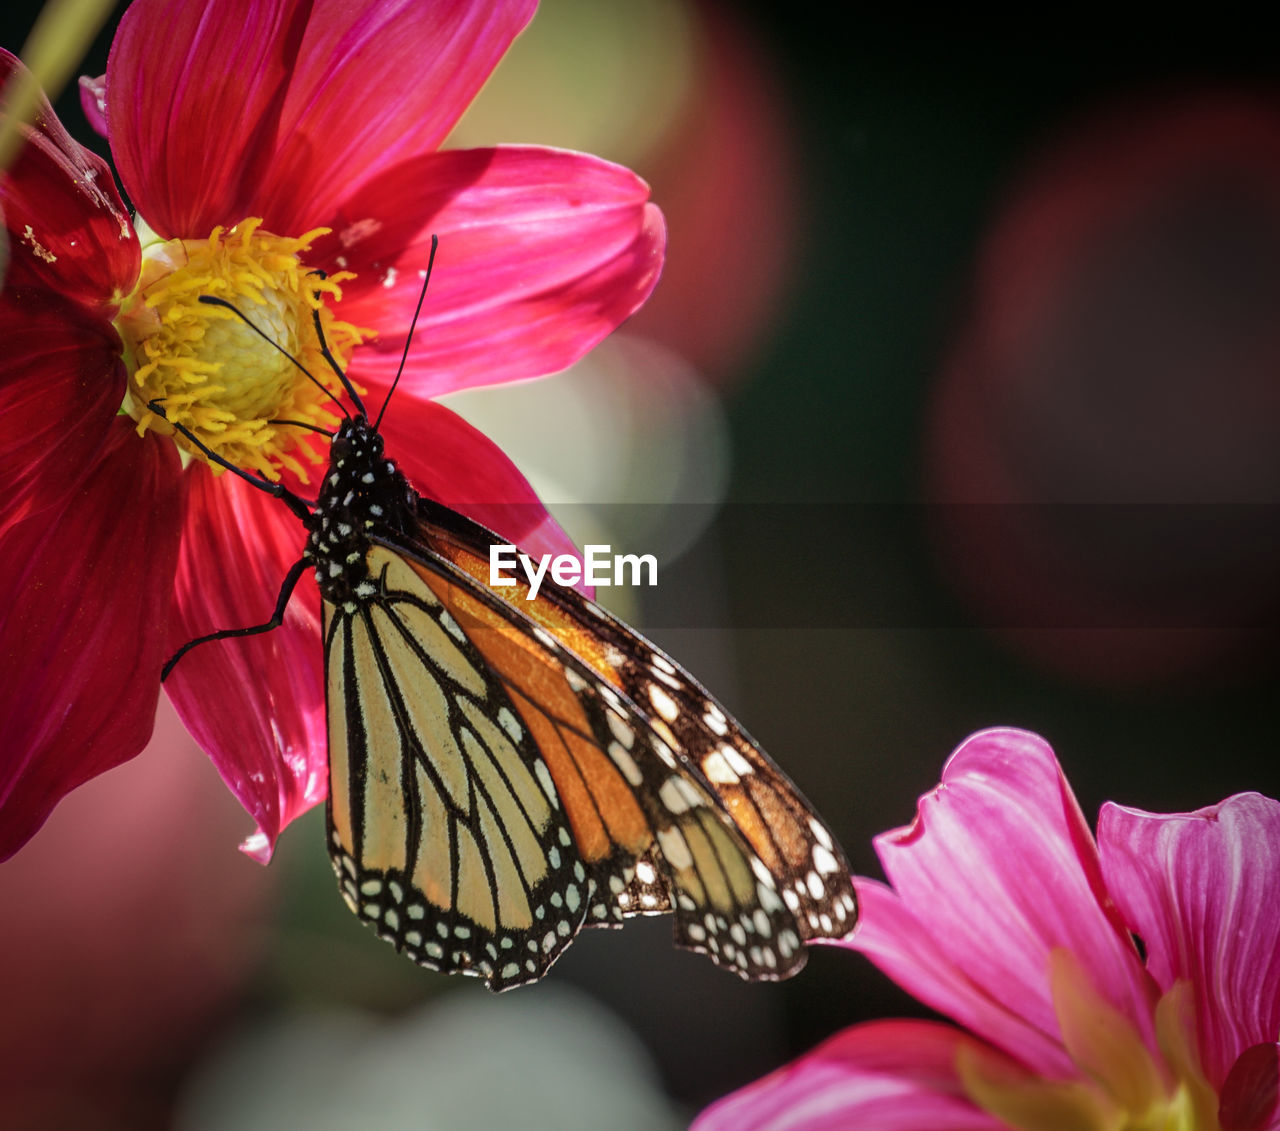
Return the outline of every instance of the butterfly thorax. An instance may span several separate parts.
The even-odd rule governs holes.
[[[372,536],[378,532],[394,534],[405,529],[413,510],[413,492],[403,474],[383,454],[383,439],[367,420],[360,416],[342,422],[331,446],[329,468],[312,517],[306,553],[315,566],[318,585],[323,599],[338,607],[362,603],[376,595],[377,587],[367,570],[366,559]]]

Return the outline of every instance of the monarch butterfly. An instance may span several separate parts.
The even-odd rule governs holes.
[[[356,916],[414,961],[433,970],[481,976],[495,992],[540,979],[584,926],[616,927],[630,915],[675,912],[675,942],[748,979],[784,979],[803,967],[807,939],[847,935],[857,916],[848,865],[832,834],[799,792],[712,696],[656,647],[579,592],[547,582],[532,601],[522,581],[501,596],[487,585],[490,546],[505,541],[460,514],[418,494],[384,452],[379,426],[386,404],[371,423],[357,392],[325,347],[324,352],[353,405],[332,438],[329,467],[316,503],[222,461],[179,425],[179,431],[224,467],[287,503],[310,532],[305,552],[286,577],[271,621],[192,640],[169,660],[164,676],[188,649],[208,641],[277,628],[293,587],[309,565],[314,568],[322,598],[329,753],[328,848],[343,897]]]

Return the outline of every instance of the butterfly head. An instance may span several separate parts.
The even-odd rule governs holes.
[[[330,461],[332,469],[339,470],[348,460],[380,462],[384,449],[383,437],[363,415],[359,414],[341,421],[332,441],[330,451]]]

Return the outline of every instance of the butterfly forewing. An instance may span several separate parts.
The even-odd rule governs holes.
[[[672,745],[696,763],[731,815],[734,822],[781,885],[782,896],[795,915],[802,938],[842,937],[852,929],[856,916],[856,903],[843,854],[830,831],[794,786],[722,707],[665,655],[615,621],[610,635],[628,634],[634,644],[621,654],[617,669],[624,689],[641,702],[649,701]]]

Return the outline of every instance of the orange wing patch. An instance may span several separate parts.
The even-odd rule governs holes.
[[[573,617],[540,595],[532,601],[526,599],[530,588],[524,579],[517,575],[514,586],[491,591],[531,619],[577,656],[590,665],[597,674],[618,688],[622,687],[619,676],[610,663],[601,640]],[[451,539],[438,538],[432,540],[432,549],[487,588],[489,579],[489,559],[474,552]],[[449,586],[456,592],[457,586]]]
[[[652,835],[641,809],[617,766],[596,746],[584,708],[561,667],[539,642],[514,630],[512,625],[460,588],[414,562],[415,571],[460,624],[470,640],[500,676],[525,724],[529,727],[566,810],[579,851],[587,864],[602,861],[621,846],[628,855],[640,856],[652,842]]]

